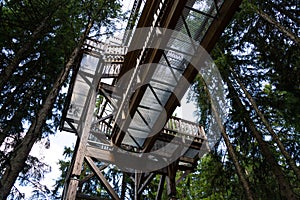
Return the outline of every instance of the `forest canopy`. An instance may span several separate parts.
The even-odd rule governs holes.
[[[300,44],[300,36],[299,1],[275,0],[260,1],[252,0],[242,2],[239,10],[218,41],[211,54],[220,72],[227,89],[226,93],[230,109],[228,117],[223,125],[222,136],[212,151],[199,161],[196,171],[185,177],[177,186],[178,198],[184,199],[300,199]],[[70,76],[80,60],[81,47],[88,36],[98,38],[103,34],[102,30],[108,33],[115,30],[115,21],[122,18],[120,1],[88,0],[84,1],[70,0],[53,0],[49,1],[31,0],[11,1],[1,1],[0,20],[1,46],[0,61],[0,199],[24,199],[23,194],[18,191],[18,184],[32,186],[36,192],[32,198],[45,195],[54,199],[60,197],[59,188],[63,187],[65,174],[70,163],[68,159],[59,161],[62,176],[58,178],[55,190],[51,191],[45,186],[40,184],[40,180],[51,170],[49,166],[29,154],[36,141],[42,141],[47,149],[51,141],[48,138],[50,134],[55,134],[59,125],[65,94],[61,92],[61,88],[68,85]],[[208,125],[213,110],[208,100],[209,96],[202,78],[198,76],[192,86],[190,101],[194,101],[197,106],[197,115],[201,124]],[[146,191],[143,195],[146,199],[154,199],[156,195],[155,187],[159,184],[159,177],[155,177],[153,182],[147,186]],[[95,180],[93,185],[85,186],[86,193],[105,196],[103,187]],[[117,188],[121,179],[116,170],[112,168],[105,175]],[[131,179],[126,180],[126,190],[133,190],[133,183]],[[74,152],[66,147],[65,158],[70,158]],[[167,199],[167,195],[163,194],[163,199]],[[133,191],[128,195],[133,198]]]

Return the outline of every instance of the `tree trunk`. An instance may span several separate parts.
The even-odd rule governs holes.
[[[292,20],[299,25],[300,23],[300,18],[296,18],[293,14],[292,15],[290,10],[281,9],[284,7],[282,6],[280,6],[275,3],[271,2],[269,3],[277,10],[281,13],[282,13]]]
[[[232,72],[235,79],[241,88],[252,105],[252,106],[258,115],[259,116],[269,132],[272,136],[273,139],[277,144],[281,152],[284,156],[286,158],[287,162],[290,166],[296,175],[298,180],[300,181],[300,170],[297,166],[295,162],[286,150],[284,146],[277,135],[274,131],[267,119],[265,117],[263,113],[259,110],[257,105],[255,101],[252,97],[250,93],[248,92],[243,84],[238,77],[238,75],[231,69]]]
[[[284,34],[292,40],[299,46],[300,46],[300,38],[298,37],[292,32],[286,28],[278,22],[276,21],[266,13],[260,9],[253,5],[252,6],[253,8],[256,13],[260,15],[263,19],[267,21],[271,24],[277,28]]]
[[[234,149],[229,139],[225,129],[219,117],[218,118],[218,114],[214,105],[212,101],[212,106],[211,104],[213,115],[215,115],[218,125],[221,130],[221,134],[225,142],[226,146],[228,150],[229,155],[231,158],[233,162],[237,172],[239,178],[246,193],[247,199],[249,200],[253,200],[253,194],[250,188],[249,183],[245,176],[244,171],[241,166],[239,162]]]
[[[216,121],[219,128],[222,136],[225,142],[225,144],[228,150],[229,155],[231,158],[235,167],[237,174],[245,192],[248,200],[252,200],[254,199],[253,195],[254,197],[253,193],[250,188],[249,182],[246,177],[243,169],[238,160],[238,158],[234,149],[234,148],[230,142],[229,138],[227,134],[224,126],[219,116],[219,114],[217,110],[213,101],[210,101],[211,105],[211,107],[212,115],[215,116]],[[205,87],[205,91],[207,95],[207,98],[211,100],[212,99],[209,92],[207,87]],[[201,78],[203,83],[205,83],[203,79]]]
[[[16,147],[13,151],[10,161],[6,166],[5,170],[1,178],[0,183],[0,199],[2,200],[6,199],[18,176],[20,172],[23,168],[27,158],[34,144],[42,133],[42,128],[46,121],[47,116],[52,109],[60,89],[66,80],[68,76],[70,70],[80,55],[80,51],[85,39],[89,33],[93,24],[94,20],[91,20],[87,26],[85,31],[81,37],[78,45],[73,51],[65,67],[54,84],[52,89],[49,93],[42,107],[39,111],[36,117],[32,122],[21,144]]]
[[[263,139],[261,133],[257,130],[255,125],[251,118],[249,113],[244,106],[241,101],[236,91],[228,77],[224,76],[223,75],[223,80],[226,81],[229,89],[230,94],[237,106],[237,108],[242,114],[243,112],[243,119],[242,119],[251,131],[252,134],[256,139],[258,143],[262,153],[277,179],[278,185],[279,185],[280,193],[283,198],[284,199],[295,200],[297,199],[295,194],[292,189],[282,170],[271,151],[269,146],[268,145]]]

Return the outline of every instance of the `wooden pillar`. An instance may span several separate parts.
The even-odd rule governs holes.
[[[134,194],[135,192],[134,199],[135,200],[140,200],[140,196],[138,190],[139,192],[139,190],[141,179],[142,174],[140,173],[136,170],[135,172],[135,176],[134,180],[135,178],[134,184],[135,182],[135,189]]]
[[[148,173],[150,174],[146,177],[147,176],[143,176],[143,178],[142,178],[144,181],[141,180],[141,182],[138,190],[138,194],[140,197],[146,187],[148,186],[151,181],[152,181],[156,174],[154,173]],[[144,173],[143,175],[145,175]]]
[[[81,131],[81,136],[79,139],[79,144],[78,148],[73,156],[75,156],[74,163],[73,167],[70,170],[70,175],[69,180],[67,180],[69,183],[66,191],[63,196],[63,200],[75,200],[77,192],[80,174],[81,174],[82,166],[84,160],[86,147],[92,122],[93,118],[94,109],[95,107],[96,93],[97,92],[92,89],[91,89],[89,102],[87,102],[87,111],[86,111],[84,120],[82,120],[82,124],[80,124],[82,127],[80,133]]]
[[[126,191],[126,176],[125,172],[123,172],[122,177],[122,181],[121,194],[120,198],[123,199],[125,199]]]
[[[169,197],[170,200],[176,200],[176,182],[175,177],[176,179],[176,174],[178,167],[178,161],[176,161],[172,163],[167,167],[167,193]]]
[[[157,194],[155,200],[160,200],[162,196],[164,185],[166,176],[164,175],[162,175],[160,181],[159,182]]]
[[[86,156],[85,159],[88,164],[92,170],[97,176],[105,188],[106,190],[111,196],[114,200],[120,200],[119,196],[118,195],[114,190],[110,184],[108,180],[107,181],[105,177],[102,173],[99,168],[98,168],[90,157]]]

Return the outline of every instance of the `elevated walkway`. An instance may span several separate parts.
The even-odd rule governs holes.
[[[207,138],[204,131],[204,127],[196,123],[173,116],[174,111],[191,83],[197,75],[198,71],[193,64],[204,63],[201,56],[197,54],[202,47],[209,53],[240,4],[241,0],[149,0],[144,3],[140,0],[136,0],[131,18],[138,22],[127,25],[134,31],[125,33],[123,38],[112,38],[108,41],[102,42],[88,39],[83,47],[83,54],[81,63],[72,79],[63,117],[62,130],[73,132],[79,136],[72,162],[71,169],[67,177],[64,199],[74,199],[83,195],[77,190],[79,181],[76,177],[80,175],[84,160],[97,176],[113,199],[120,199],[120,197],[113,189],[104,177],[96,163],[101,162],[115,165],[124,172],[123,176],[131,176],[135,181],[135,196],[138,200],[144,189],[156,175],[161,175],[162,181],[159,185],[157,193],[157,200],[161,195],[165,178],[168,180],[168,193],[171,199],[176,195],[176,184],[175,177],[178,170],[188,173],[196,168],[198,159],[208,148]],[[175,30],[165,38],[161,37],[165,32],[155,26]],[[147,37],[145,33],[138,30],[144,27],[148,27]],[[138,7],[144,5],[140,17],[138,17]],[[187,37],[178,37],[178,33],[183,33]],[[162,168],[161,163],[166,163]],[[140,162],[138,168],[136,162]]]

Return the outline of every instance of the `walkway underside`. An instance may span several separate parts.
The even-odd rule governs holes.
[[[135,184],[135,198],[139,199],[152,180],[160,177],[156,199],[160,199],[165,181],[167,182],[168,195],[172,198],[176,196],[176,184],[189,173],[194,170],[200,157],[209,150],[206,136],[203,127],[197,123],[174,116],[174,111],[180,104],[182,98],[198,73],[195,65],[206,63],[203,57],[200,53],[202,48],[210,52],[241,3],[241,0],[149,0],[144,3],[140,0],[136,0],[133,7],[128,27],[137,30],[144,27],[148,27],[149,37],[145,37],[145,32],[141,31],[126,32],[122,38],[112,38],[105,42],[87,40],[83,50],[83,55],[81,63],[71,82],[70,89],[63,118],[62,129],[79,135],[64,191],[64,199],[106,199],[98,197],[87,196],[83,192],[85,184],[97,177],[110,196],[114,199],[122,199],[126,196],[125,181],[129,177]],[[116,192],[104,176],[102,170],[106,170],[113,165],[123,179],[121,191]],[[92,171],[82,178],[82,169],[83,163]],[[174,30],[171,34],[164,36],[164,29],[157,29],[153,27],[159,27]],[[175,181],[177,171],[181,171],[181,178]],[[187,37],[181,37],[179,33],[183,34]]]

